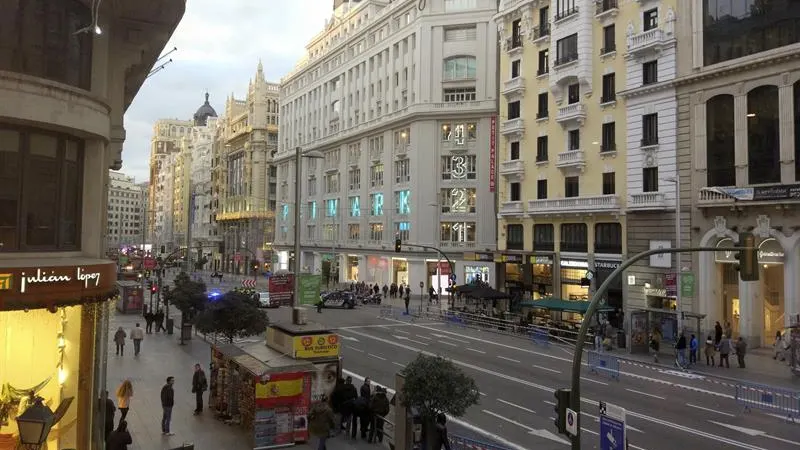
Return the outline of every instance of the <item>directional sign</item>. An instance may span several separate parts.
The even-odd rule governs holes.
[[[144,269],[148,269],[149,270],[155,269],[156,265],[156,261],[155,258],[149,257],[145,257],[143,260],[143,265]]]
[[[600,450],[621,450],[626,448],[626,435],[625,412],[624,408],[606,403],[607,402],[599,402],[600,422]]]
[[[576,412],[571,409],[567,408],[566,411],[566,428],[569,434],[573,435],[573,436],[577,435],[577,416]]]

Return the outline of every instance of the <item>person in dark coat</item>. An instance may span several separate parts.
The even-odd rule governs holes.
[[[203,412],[203,394],[208,388],[208,384],[206,376],[200,364],[195,364],[195,369],[192,380],[192,393],[194,393],[196,398],[196,407],[194,411],[195,416]]]
[[[105,424],[105,437],[107,441],[114,428],[116,407],[113,401],[109,396],[107,391],[105,391]],[[102,398],[100,401],[103,402]]]
[[[435,430],[436,436],[435,445],[433,446],[433,450],[451,450],[446,423],[447,420],[445,415],[442,413],[438,413],[436,420],[436,426]]]
[[[342,413],[343,393],[345,381],[343,378],[338,378],[337,382],[331,394],[330,401],[331,408],[335,417],[335,425],[334,429],[337,434],[341,431],[342,425]]]
[[[376,436],[379,443],[383,443],[383,437],[384,419],[390,410],[390,402],[388,398],[386,389],[380,386],[377,386],[370,402],[370,409],[372,413],[372,422],[370,426],[369,439],[370,443],[374,442]]]
[[[152,327],[155,320],[154,318],[154,314],[153,312],[148,310],[148,311],[144,313],[144,319],[146,323],[146,327],[145,330],[147,334],[152,334]]]
[[[160,309],[154,314],[154,319],[156,327],[156,332],[165,331],[166,333],[167,329],[163,326],[164,322],[164,312]]]
[[[170,376],[166,378],[166,383],[162,388],[160,395],[162,408],[163,412],[161,425],[162,429],[162,434],[170,436],[175,435],[170,430],[170,426],[172,411],[174,404],[174,390],[173,386],[174,382],[174,377]]]
[[[355,439],[357,434],[359,421],[360,422],[361,432],[361,439],[367,439],[371,421],[372,413],[370,409],[369,398],[363,396],[356,399],[353,403],[353,411],[351,431],[351,438]]]
[[[127,421],[121,420],[116,430],[112,432],[107,441],[106,448],[108,450],[128,450],[128,445],[132,444],[132,438],[130,433],[127,428]]]
[[[371,381],[369,377],[366,377],[363,384],[360,389],[360,396],[369,400],[371,397],[372,392],[371,391]]]
[[[716,347],[719,347],[720,342],[722,338],[723,332],[722,326],[721,325],[719,321],[716,321],[714,328],[715,329],[714,338],[714,343]]]
[[[342,417],[342,430],[348,431],[352,423],[354,407],[354,403],[358,396],[358,392],[356,388],[352,383],[352,377],[347,376],[341,390],[340,405],[340,410]]]

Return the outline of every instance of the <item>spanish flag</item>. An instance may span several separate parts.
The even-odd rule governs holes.
[[[270,374],[269,379],[264,382],[256,378],[255,394],[257,407],[265,408],[269,408],[277,406],[286,406],[298,401],[302,398],[304,386],[304,375],[301,371],[297,373],[286,373]]]

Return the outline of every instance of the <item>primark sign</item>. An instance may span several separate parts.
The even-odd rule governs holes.
[[[759,264],[764,264],[771,265],[784,263],[785,253],[779,242],[773,238],[768,238],[761,242],[757,254]],[[729,248],[734,247],[736,243],[730,238],[726,238],[719,241],[717,245],[718,250],[715,253],[715,260],[717,263],[730,264],[734,264],[738,262],[735,257],[735,252]]]

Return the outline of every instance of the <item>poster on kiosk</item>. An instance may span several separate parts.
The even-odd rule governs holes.
[[[311,372],[289,372],[281,373],[265,374],[255,381],[255,399],[256,407],[253,431],[254,435],[254,449],[259,450],[290,446],[297,442],[304,442],[308,440],[308,432],[307,415],[309,411],[311,400]]]

